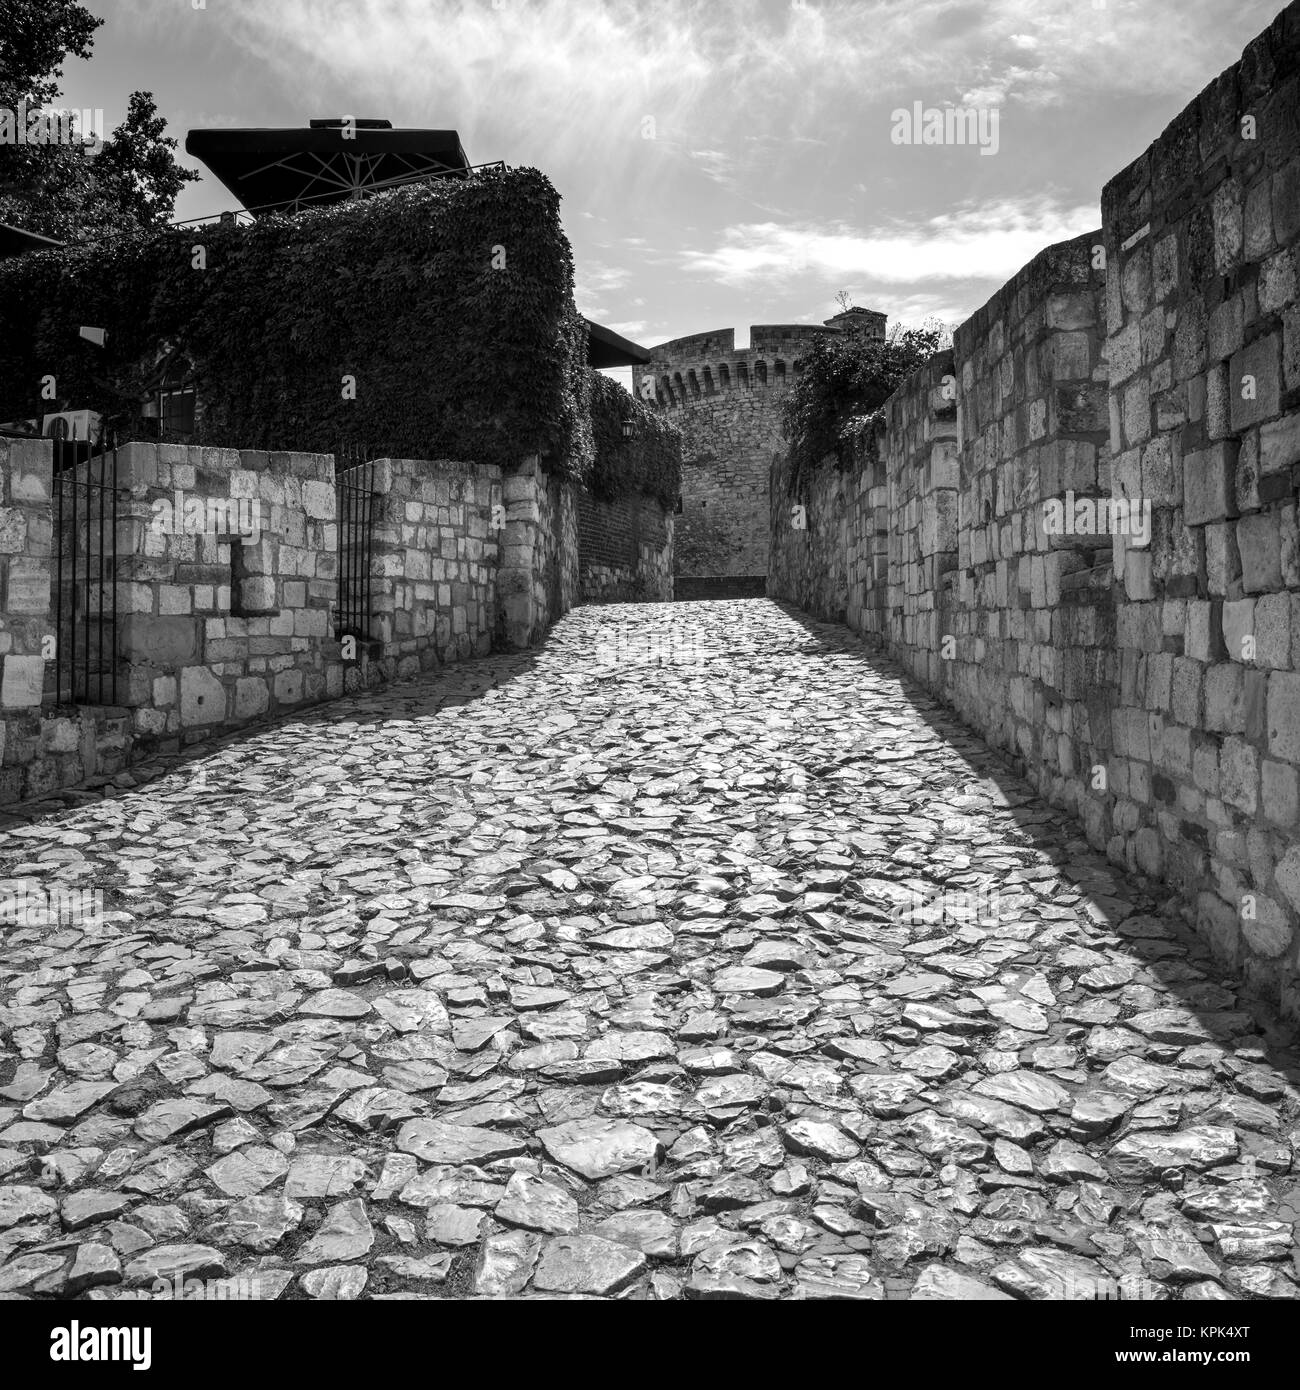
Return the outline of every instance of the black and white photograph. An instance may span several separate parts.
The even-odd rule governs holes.
[[[513,1362],[561,1334],[554,1303],[893,1304],[849,1315],[903,1377],[1178,1365],[1231,1382],[1289,1362],[1300,1269],[1300,0],[684,0],[0,0],[0,1375],[370,1376],[385,1349],[499,1345]],[[692,1344],[738,1373],[813,1331],[795,1309],[751,1345],[698,1328]]]

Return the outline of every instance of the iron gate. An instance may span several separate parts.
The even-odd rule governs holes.
[[[92,445],[89,441],[55,439],[53,466],[54,539],[56,544],[54,686],[56,704],[118,704],[118,615],[117,594],[119,497],[116,448]]]
[[[372,640],[372,579],[373,531],[378,509],[378,499],[375,489],[375,462],[363,460],[341,470],[336,476],[338,540],[338,596],[335,617],[335,637],[339,640],[350,636],[362,641]],[[358,456],[359,451],[345,448],[336,455],[338,462]]]

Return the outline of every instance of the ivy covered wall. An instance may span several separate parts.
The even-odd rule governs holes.
[[[560,196],[540,171],[516,168],[436,181],[363,201],[262,220],[252,227],[212,224],[102,241],[81,249],[33,254],[0,263],[0,420],[27,418],[63,408],[96,409],[126,438],[159,438],[159,422],[143,419],[140,406],[157,384],[166,349],[199,393],[198,441],[252,450],[333,452],[345,441],[391,457],[466,459],[509,467],[525,456],[539,454],[546,468],[578,480],[590,472],[593,458],[585,324],[573,305],[573,256],[559,219]],[[108,330],[103,348],[81,338],[83,324]]]

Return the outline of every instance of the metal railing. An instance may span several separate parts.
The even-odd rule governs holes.
[[[59,439],[54,440],[54,528],[56,544],[54,690],[56,704],[118,704],[118,616],[117,593],[119,496],[116,447]]]
[[[321,202],[359,201],[402,188],[446,178],[466,178],[485,171],[505,171],[508,167],[505,161],[491,161],[461,169],[443,169],[403,179],[396,183],[372,187],[361,185],[352,199],[340,199],[336,191],[307,195],[296,200],[299,205]],[[285,209],[283,202],[233,209],[167,224],[172,227],[193,226],[218,222],[247,226],[254,225],[259,213]]]

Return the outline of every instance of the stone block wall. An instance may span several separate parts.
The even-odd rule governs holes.
[[[1107,374],[1102,358],[1104,287],[1097,232],[1046,249],[955,333],[954,357],[960,368],[955,463],[959,463],[959,497],[953,538],[957,551],[947,616],[927,661],[910,663],[917,674],[941,689],[966,719],[982,728],[989,740],[1038,770],[1041,790],[1090,821],[1099,811],[1081,771],[1105,761],[1110,745],[1109,710],[1115,686],[1114,622],[1110,598],[1111,531],[1098,525],[1098,504],[1111,496],[1107,436]]]
[[[495,615],[495,588],[505,516],[504,496],[500,468],[446,461],[384,460],[374,464],[374,487],[380,498],[380,518],[374,537],[375,602],[373,616],[375,635],[401,678],[434,665],[487,654],[491,649]]]
[[[1117,700],[1112,716],[1112,853],[1175,882],[1195,901],[1199,922],[1221,956],[1264,985],[1283,988],[1300,1008],[1296,977],[1300,888],[1300,546],[1297,524],[1300,450],[1300,6],[1293,5],[1180,115],[1153,146],[1105,186],[1102,199],[1107,257],[1107,350],[1111,373],[1110,436],[1116,493],[1151,501],[1155,539],[1147,549],[1115,544]]]
[[[940,681],[945,642],[954,627],[950,586],[957,559],[958,492],[956,382],[952,352],[943,352],[920,370],[886,404],[886,428],[875,438],[876,454],[883,462],[886,481],[886,582],[884,602],[872,605],[878,622],[882,608],[901,660],[920,678],[932,684]]]
[[[445,461],[385,460],[364,466],[364,486],[374,493],[369,557],[370,603],[361,637],[344,645],[335,634],[339,588],[339,521],[333,456],[130,443],[116,452],[117,534],[116,640],[102,656],[116,676],[116,706],[71,704],[72,691],[53,688],[55,613],[51,441],[0,441],[0,750],[0,804],[29,799],[119,772],[135,761],[330,698],[492,650],[498,638],[506,647],[534,644],[578,595],[577,510],[573,487],[527,461],[505,481],[497,469]],[[82,525],[80,545],[100,544]]]
[[[781,387],[738,388],[724,399],[688,400],[674,411],[674,420],[683,434],[682,510],[677,520],[676,571],[684,577],[705,578],[766,575],[768,568],[768,492],[771,467],[782,451],[780,421]]]
[[[126,766],[131,740],[130,714],[125,708],[65,710],[57,718],[50,714],[56,636],[53,606],[55,570],[52,497],[53,445],[49,440],[0,439],[0,804],[43,795],[98,774],[114,774]]]
[[[498,646],[523,650],[541,639],[548,627],[577,603],[580,594],[576,486],[545,470],[535,455],[503,478],[505,525],[499,572],[496,638]]]
[[[332,631],[338,545],[332,456],[241,451],[132,442],[117,452],[118,484],[122,494],[118,573],[120,700],[133,711],[134,733],[145,749],[155,740],[193,742],[219,729],[275,714],[342,692],[343,667]]]
[[[1292,1017],[1300,1017],[1300,110],[1300,4],[1294,3],[1140,157],[1105,187],[1100,231],[1045,250],[956,332],[951,362],[935,361],[894,393],[877,451],[840,476],[827,468],[808,490],[805,533],[794,532],[782,465],[774,473],[771,593],[873,636],[1015,763],[1048,799],[1079,817],[1091,842],[1117,863],[1172,884],[1219,954]]]
[[[0,438],[0,702],[6,710],[39,707],[43,698],[46,647],[54,638],[50,619],[52,532],[52,444],[45,441]]]
[[[784,452],[780,412],[801,357],[813,340],[838,335],[838,329],[813,325],[752,326],[750,348],[735,349],[735,330],[724,330],[681,337],[654,347],[648,368],[634,367],[634,391],[640,394],[645,377],[653,382],[656,399],[683,432],[682,509],[675,520],[675,575],[692,580],[766,576],[768,569],[770,476]]]
[[[595,498],[584,489],[579,489],[576,496],[578,525],[581,598],[587,602],[672,601],[673,591],[674,522],[657,498],[641,495],[623,496],[611,501]]]

